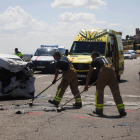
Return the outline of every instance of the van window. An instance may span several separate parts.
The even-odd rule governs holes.
[[[93,51],[97,51],[102,55],[103,55],[105,54],[105,50],[106,42],[83,42],[75,41],[72,46],[72,47],[70,51],[70,55],[90,55]]]
[[[57,49],[37,49],[37,50],[34,55],[35,56],[52,56],[53,54]]]
[[[61,48],[58,48],[59,51],[61,55],[64,55],[65,53],[65,49]]]

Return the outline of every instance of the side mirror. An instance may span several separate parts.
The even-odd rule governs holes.
[[[108,50],[106,54],[106,57],[111,57],[112,55],[112,51]]]
[[[68,52],[69,53],[67,49],[65,51],[65,56],[68,56]]]

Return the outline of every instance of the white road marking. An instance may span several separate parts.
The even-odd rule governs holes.
[[[40,76],[35,77],[38,78],[47,76],[49,75],[44,75]]]
[[[67,92],[65,93],[70,93],[71,91],[71,90]],[[79,86],[78,89],[82,87],[83,86]]]
[[[53,83],[51,82],[44,82],[43,84],[49,83]]]

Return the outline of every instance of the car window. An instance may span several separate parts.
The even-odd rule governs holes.
[[[53,53],[58,49],[37,49],[37,50],[34,55],[35,56],[53,56]]]
[[[123,54],[131,54],[131,52],[126,52]]]

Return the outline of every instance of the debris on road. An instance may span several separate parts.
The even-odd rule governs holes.
[[[48,112],[52,111],[56,111],[56,109],[54,108],[44,108],[43,111]]]
[[[21,111],[16,111],[15,114],[24,114],[26,112],[23,110]]]
[[[0,110],[9,110],[6,108],[7,109],[1,108],[0,108]]]
[[[0,58],[0,97],[12,97],[10,98],[20,97],[33,98],[35,90],[34,86],[35,78],[33,76],[33,71],[28,68],[28,63],[23,61],[18,61],[11,59],[4,58]]]
[[[4,108],[0,108],[0,110],[4,110]]]

